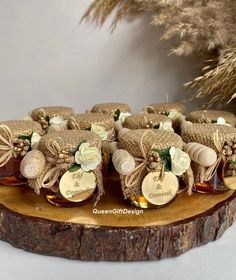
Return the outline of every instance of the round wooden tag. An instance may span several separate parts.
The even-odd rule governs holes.
[[[223,179],[224,185],[230,189],[235,190],[236,190],[236,162],[229,160],[230,161],[226,161],[223,168]]]
[[[177,177],[171,172],[166,172],[165,171],[163,180],[160,180],[160,172],[150,172],[144,179],[142,185],[142,192],[147,201],[154,205],[158,205],[159,206],[167,204],[169,202],[174,199],[174,198],[177,194],[179,187],[179,183]]]
[[[59,189],[62,196],[66,199],[73,202],[80,202],[85,200],[91,196],[95,190],[96,188],[96,178],[93,172],[85,172],[81,169],[77,169],[79,170],[73,172],[67,171],[61,178],[59,185]]]

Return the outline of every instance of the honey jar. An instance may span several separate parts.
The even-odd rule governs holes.
[[[103,193],[103,181],[101,169],[102,156],[101,155],[101,138],[93,132],[80,130],[66,130],[59,132],[54,132],[43,136],[40,140],[38,150],[32,151],[28,154],[21,163],[21,172],[28,180],[28,184],[39,194],[41,191],[45,196],[48,202],[56,206],[65,207],[70,207],[79,206],[93,201],[95,203],[99,200]]]
[[[0,121],[0,185],[14,186],[15,185],[23,185],[26,183],[26,179],[21,175],[20,170],[20,165],[21,161],[28,152],[32,149],[36,147],[39,140],[43,132],[40,125],[36,122],[33,121],[19,120]]]

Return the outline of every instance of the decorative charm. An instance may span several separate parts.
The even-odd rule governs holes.
[[[96,183],[96,178],[93,172],[85,172],[81,169],[79,169],[73,172],[68,171],[61,177],[59,185],[59,189],[61,194],[66,200],[74,202],[80,202],[85,200],[89,198],[94,192],[96,188],[97,182]]]
[[[161,206],[166,204],[173,200],[176,196],[178,192],[179,188],[179,183],[177,177],[171,172],[164,172],[164,175],[162,179],[161,176],[160,172],[152,172],[148,174],[147,174],[142,183],[142,191],[143,195],[149,203],[153,204],[154,205]]]

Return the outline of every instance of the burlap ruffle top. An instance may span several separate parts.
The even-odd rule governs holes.
[[[97,104],[92,107],[91,112],[96,113],[101,113],[114,115],[114,114],[117,110],[121,110],[119,111],[124,113],[128,112],[132,112],[131,111],[130,107],[126,104],[120,103],[100,103],[102,104]]]
[[[125,128],[132,129],[143,129],[148,128],[148,126],[151,128],[156,125],[159,125],[161,121],[162,122],[170,121],[170,120],[167,116],[156,114],[136,114],[138,115],[134,115],[126,117],[123,125]],[[151,122],[151,127],[148,125],[150,125]]]
[[[44,111],[47,117],[48,115],[51,119],[51,117],[60,116],[64,117],[74,115],[74,111],[72,108],[63,106],[51,106],[47,107],[41,107],[34,109],[31,113],[31,118],[32,116],[33,120],[38,121],[40,115],[42,111]]]
[[[58,144],[58,153],[62,151],[72,151],[77,148],[80,143],[84,140],[100,149],[101,147],[101,138],[93,132],[81,130],[66,130],[68,131],[55,132],[48,134],[45,135],[40,139],[39,144],[39,150],[43,152],[46,156],[52,157],[55,156],[53,152],[52,154],[50,147],[49,149],[50,144],[52,141],[56,141]]]
[[[188,120],[189,120],[195,123],[209,123],[216,122],[219,117],[221,117],[225,119],[226,123],[235,126],[236,122],[236,118],[234,114],[226,111],[214,110],[197,110],[197,111],[190,112],[192,113],[188,116]]]
[[[90,129],[92,124],[101,126],[107,131],[108,131],[114,128],[114,118],[111,116],[107,114],[92,113],[88,113],[86,114],[76,114],[74,117],[75,123],[76,121],[75,126],[76,127],[83,130],[86,129]],[[69,127],[73,129],[73,124],[70,120],[69,123]]]
[[[16,138],[21,135],[24,135],[29,136],[34,132],[38,133],[38,134],[42,135],[43,133],[42,129],[39,123],[33,121],[27,120],[10,120],[6,121],[2,121],[1,120],[0,125],[6,125],[11,131],[14,138]],[[1,134],[4,138],[4,135],[2,135],[3,131],[0,131]]]
[[[186,111],[186,107],[183,104],[179,103],[154,103],[156,104],[151,104],[147,106],[144,108],[147,112],[148,113],[154,113],[161,114],[165,115],[168,114],[173,110],[175,110],[181,113],[184,113]]]
[[[151,148],[155,148],[159,150],[164,150],[171,147],[174,147],[182,149],[183,143],[183,142],[180,136],[174,133],[162,130],[155,130],[157,129],[149,130],[143,129],[140,129],[136,130],[131,130],[124,133],[119,138],[119,148],[127,150],[129,153],[135,157],[142,157],[142,154],[140,150],[139,145],[140,141],[143,136],[142,142],[145,152],[148,153]]]
[[[220,144],[223,145],[225,141],[229,140],[234,139],[236,138],[236,129],[231,126],[212,124],[204,124],[192,123],[194,124],[186,125],[182,126],[181,136],[182,136],[183,141],[187,143],[192,142],[196,142],[207,146],[217,151],[214,142],[214,135],[218,132]]]

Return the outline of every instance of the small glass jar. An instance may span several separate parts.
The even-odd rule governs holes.
[[[119,148],[117,151],[117,161],[116,163],[115,152],[113,155],[113,162],[117,170],[120,174],[122,191],[126,200],[134,206],[142,208],[159,208],[165,206],[175,199],[179,191],[185,189],[187,182],[180,179],[180,176],[175,175],[171,163],[171,149],[181,151],[183,144],[181,137],[174,133],[161,130],[140,129],[136,130],[126,130],[119,134]],[[127,162],[128,162],[130,156],[135,162],[133,170],[125,174],[119,170],[120,162],[118,162],[124,152],[124,150],[130,154],[126,156]],[[185,173],[190,166],[190,159],[186,153],[184,153],[189,165],[184,172]]]
[[[83,205],[93,201],[97,202],[103,194],[103,181],[101,167],[102,169],[101,160],[102,162],[101,151],[101,138],[93,132],[81,130],[65,130],[67,131],[56,132],[44,135],[40,140],[38,150],[43,158],[42,162],[45,162],[43,167],[39,174],[32,179],[29,178],[29,184],[37,193],[42,192],[45,196],[48,202],[56,206],[63,207],[71,207]],[[32,152],[32,158],[28,157],[26,161],[21,163],[25,165],[29,164],[25,170],[32,170],[33,154]]]
[[[0,185],[9,186],[16,186],[25,185],[27,181],[20,173],[20,164],[23,158],[31,149],[33,144],[36,144],[43,132],[40,125],[36,122],[23,120],[12,120],[8,121],[0,122],[0,136],[1,138],[0,142],[2,146],[6,146],[0,149],[0,157],[6,159],[1,162],[0,173]]]
[[[129,116],[124,120],[123,127],[130,129],[158,129],[160,128],[160,124],[164,124],[169,123],[171,129],[171,121],[167,116],[156,114],[138,114],[130,116]]]
[[[224,145],[228,141],[236,137],[236,129],[231,126],[214,124],[210,123],[206,124],[193,123],[182,127],[181,135],[183,140],[187,143],[195,142],[206,146],[214,150],[218,157],[218,163],[214,163],[212,166],[206,167],[197,163],[192,159],[193,170],[195,175],[195,182],[193,190],[200,193],[213,194],[218,194],[227,191],[229,187],[225,186],[223,176],[225,159],[225,155],[223,155]],[[219,142],[217,146],[222,147],[222,151],[219,151],[216,146],[216,138]]]
[[[234,114],[226,111],[214,110],[198,110],[191,112],[189,116],[186,118],[190,121],[194,123],[217,123],[218,120],[223,118],[226,124],[231,125],[234,127],[236,123],[236,119]]]
[[[50,106],[48,107],[40,107],[33,110],[32,109],[31,115],[30,115],[32,119],[40,124],[43,129],[47,132],[54,131],[58,131],[65,130],[68,128],[67,126],[69,118],[74,116],[74,111],[72,108],[63,106]]]

